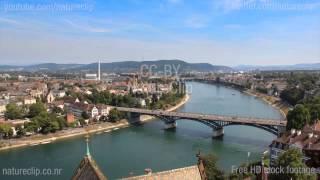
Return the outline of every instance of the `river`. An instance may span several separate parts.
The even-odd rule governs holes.
[[[163,130],[164,124],[160,121],[156,120],[140,126],[130,127],[108,133],[104,133],[92,136],[90,140],[91,154],[107,177],[112,180],[130,175],[128,174],[138,175],[143,174],[145,168],[150,168],[154,171],[160,171],[187,166],[193,165],[197,163],[196,153],[200,150],[204,153],[212,152],[218,156],[219,160],[218,165],[227,172],[230,172],[232,165],[238,165],[244,162],[258,160],[271,142],[275,136],[263,130],[252,127],[244,126],[235,126],[225,127],[225,134],[223,139],[211,139],[212,129],[200,123],[188,120],[181,120],[177,121],[178,125],[175,131],[167,131]],[[3,168],[62,168],[61,176],[49,176],[45,177],[46,180],[55,179],[70,179],[75,169],[78,165],[85,153],[85,142],[83,137],[78,137],[70,139],[58,141],[54,143],[5,151],[0,152],[0,179],[44,179],[44,177],[24,176],[7,176],[3,177]],[[277,110],[260,100],[242,93],[236,90],[222,86],[205,84],[194,82],[189,82],[187,87],[192,87],[190,100],[178,110],[182,112],[192,112],[212,114],[233,115],[276,119],[280,119],[281,115]]]

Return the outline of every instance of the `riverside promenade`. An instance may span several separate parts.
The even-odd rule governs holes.
[[[116,123],[105,122],[89,125],[85,127],[79,128],[72,128],[45,135],[39,134],[33,135],[29,137],[25,137],[14,139],[0,140],[0,151],[29,146],[33,146],[51,143],[55,141],[73,137],[82,136],[88,133],[91,134],[103,132],[107,133],[122,128],[129,127],[130,123],[124,119]],[[189,100],[190,96],[187,94],[178,104],[174,106],[165,110],[167,111],[174,111],[184,105]],[[156,119],[152,116],[145,115],[141,117],[141,122],[144,123]]]

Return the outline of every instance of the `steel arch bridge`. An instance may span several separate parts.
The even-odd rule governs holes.
[[[235,122],[228,122],[220,121],[214,122],[216,121],[210,121],[198,119],[186,119],[188,120],[195,121],[210,127],[214,130],[218,130],[224,128],[222,127],[237,125],[242,125],[254,127],[261,129],[262,129],[275,135],[279,135],[279,130],[278,126],[268,125],[263,125],[247,123]],[[176,121],[181,120],[185,120],[185,118],[172,118],[164,116],[159,116],[155,115],[155,117],[156,117],[163,121],[164,123],[169,124],[175,123]]]
[[[181,112],[172,112],[160,110],[151,110],[135,108],[113,107],[123,112],[127,112],[130,114],[131,122],[139,121],[140,115],[150,115],[158,118],[162,120],[167,126],[167,128],[176,128],[176,121],[184,119],[196,121],[200,123],[204,124],[210,127],[215,131],[220,131],[219,134],[223,134],[223,127],[235,125],[243,125],[255,127],[269,132],[273,134],[278,135],[285,131],[286,123],[288,123],[284,120],[267,119],[246,117],[234,116],[225,116],[210,114],[191,113]]]

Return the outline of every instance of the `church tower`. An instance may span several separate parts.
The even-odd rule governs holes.
[[[107,180],[107,179],[102,172],[92,157],[90,152],[89,145],[89,135],[86,136],[86,153],[84,157],[80,163],[78,167],[75,171],[74,174],[71,179],[74,180]]]

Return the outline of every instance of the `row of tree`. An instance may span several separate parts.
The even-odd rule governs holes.
[[[29,106],[19,106],[14,103],[10,103],[7,105],[6,106],[5,118],[8,119],[14,120],[15,119],[28,118],[32,118],[39,114],[39,112],[47,111],[43,103],[38,101],[38,102]]]
[[[61,116],[61,112],[64,112],[60,108],[48,113],[45,106],[41,101],[36,103],[29,106],[30,107],[24,106],[18,106],[13,103],[8,104],[6,107],[5,117],[10,120],[25,118],[30,118],[30,122],[25,123],[23,128],[20,126],[16,127],[17,132],[17,136],[22,136],[26,134],[26,132],[35,132],[35,133],[39,132],[45,134],[51,132],[55,132],[58,130],[62,130],[63,128],[68,126],[63,116]],[[13,134],[12,128],[6,124],[2,124],[0,127],[0,132],[2,136],[6,138],[10,138]]]
[[[319,74],[315,73],[296,72],[292,72],[288,74],[281,74],[281,76],[284,76],[287,80],[288,85],[286,89],[281,92],[280,98],[295,107],[287,113],[287,129],[289,130],[293,128],[296,129],[302,129],[305,125],[309,124],[310,125],[315,123],[320,117],[320,97],[315,92],[320,89],[320,87],[318,83],[320,80]]]
[[[319,74],[315,73],[297,73],[291,72],[290,74],[286,76],[287,81],[288,85],[287,87],[280,95],[281,98],[289,103],[294,106],[295,105],[301,103],[305,98],[305,96],[307,92],[316,90],[320,88],[318,82],[320,81],[320,77]]]
[[[147,108],[152,109],[161,109],[165,108],[169,105],[174,105],[185,95],[186,91],[185,83],[175,82],[173,84],[173,88],[172,92],[166,93],[161,95],[161,97],[157,94],[152,94],[150,100],[147,95],[148,94],[142,93],[133,93],[131,88],[128,95],[117,95],[113,94],[108,91],[102,91],[100,92],[92,88],[92,94],[88,95],[84,95],[79,93],[68,92],[68,94],[76,98],[79,98],[80,101],[87,101],[93,104],[106,104],[114,106],[129,107],[136,107],[140,108],[141,106],[140,102],[136,99],[141,98],[145,100]]]
[[[301,104],[297,104],[293,109],[288,112],[287,117],[287,130],[294,129],[302,129],[305,125],[309,124],[310,125],[314,124],[320,117],[320,96],[318,96],[313,99],[309,100],[302,101]]]
[[[134,95],[133,94],[123,95],[117,95],[113,94],[108,91],[102,91],[100,92],[95,89],[92,89],[92,94],[88,95],[86,95],[79,93],[68,92],[72,97],[77,98],[81,101],[87,101],[88,103],[97,104],[106,104],[114,106],[129,107],[134,107],[138,106],[138,104]]]
[[[43,112],[45,111],[41,112],[31,119],[31,122],[26,123],[25,126],[25,130],[28,132],[35,132],[35,133],[39,132],[45,134],[49,133],[53,133],[64,128],[68,126],[68,125],[63,117],[60,117],[53,113]]]
[[[185,83],[180,82],[176,82],[172,84],[172,91],[162,95],[159,99],[158,96],[159,95],[154,94],[152,95],[151,102],[147,101],[146,104],[148,109],[165,109],[169,107],[170,106],[174,106],[185,96],[186,92],[186,87]]]

